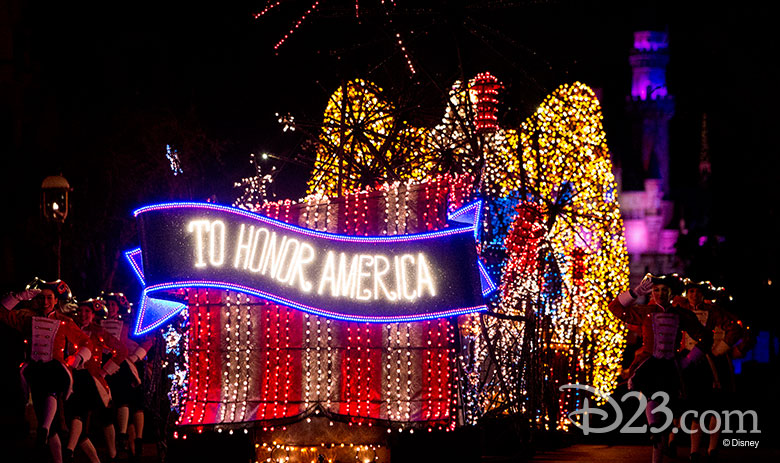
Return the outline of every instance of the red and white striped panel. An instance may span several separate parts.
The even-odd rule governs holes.
[[[189,368],[188,388],[180,424],[189,425],[258,421],[270,424],[289,421],[309,415],[317,410],[359,423],[372,424],[377,421],[408,422],[431,427],[453,427],[455,418],[455,346],[456,325],[454,320],[442,319],[411,323],[379,324],[347,322],[308,314],[239,293],[219,290],[198,289],[189,291],[190,329],[188,339]],[[467,183],[442,177],[423,184],[382,191],[353,193],[333,201],[323,198],[300,204],[286,202],[264,205],[263,214],[309,228],[356,235],[398,234],[437,229],[445,225],[448,201],[453,208],[462,205],[470,190]]]
[[[377,420],[397,422],[430,422],[430,426],[449,426],[454,416],[454,342],[455,328],[449,319],[410,323],[378,324],[347,322],[311,315],[234,292],[201,289],[191,291],[190,302],[189,365],[188,390],[180,424],[208,424],[279,420],[312,414],[316,408],[361,423]]]

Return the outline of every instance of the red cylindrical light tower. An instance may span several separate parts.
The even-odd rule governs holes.
[[[474,79],[472,88],[476,93],[477,100],[476,105],[476,112],[475,125],[478,134],[486,134],[493,133],[498,127],[497,112],[498,114],[498,102],[497,95],[502,86],[496,77],[488,72],[478,74]]]

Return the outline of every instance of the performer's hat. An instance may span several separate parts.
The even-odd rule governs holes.
[[[710,281],[695,281],[687,278],[683,280],[684,282],[684,286],[686,291],[692,288],[696,288],[700,290],[703,294],[705,299],[711,299],[714,295],[714,290],[713,286]]]
[[[678,295],[682,293],[683,289],[683,283],[681,277],[675,273],[670,274],[658,275],[658,276],[651,274],[653,285],[662,284],[670,288],[673,295]]]
[[[47,282],[36,277],[31,283],[27,285],[26,289],[38,289],[43,290],[47,289],[53,292],[58,301],[64,303],[72,301],[73,297],[69,286],[63,281],[59,279],[51,282]]]
[[[102,297],[106,302],[110,301],[114,301],[119,307],[129,313],[130,311],[131,305],[126,297],[123,293],[118,292],[114,293],[113,291],[109,293],[104,293]]]
[[[727,291],[725,287],[711,287],[711,293],[705,296],[709,299],[713,299],[722,304],[727,304],[733,300],[733,298],[729,291]]]
[[[78,306],[85,306],[91,309],[97,318],[104,318],[107,314],[107,308],[105,303],[106,302],[99,298],[91,298],[86,300],[78,302]]]

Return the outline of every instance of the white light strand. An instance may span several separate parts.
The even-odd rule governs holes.
[[[406,323],[406,358],[407,362],[405,374],[406,380],[406,412],[404,417],[406,421],[411,421],[411,416],[412,394],[411,387],[412,383],[411,379],[412,367],[412,360],[411,333],[412,326],[411,323]]]

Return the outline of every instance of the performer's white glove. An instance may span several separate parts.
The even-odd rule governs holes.
[[[118,371],[120,367],[117,363],[112,360],[114,359],[109,359],[103,366],[102,371],[101,369],[101,374],[103,377],[108,376],[114,374]]]
[[[147,351],[141,347],[139,347],[135,350],[136,351],[128,356],[128,360],[132,363],[134,363],[138,361],[138,360],[142,360],[146,355]]]
[[[34,298],[41,293],[42,290],[38,289],[29,289],[22,291],[15,294],[15,296],[18,300],[22,301],[23,300],[30,300]]]
[[[39,289],[29,289],[16,293],[10,293],[3,297],[0,301],[0,305],[9,310],[13,309],[20,301],[25,300],[30,300],[37,296],[42,291]]]
[[[637,297],[640,297],[650,293],[652,291],[653,283],[652,278],[648,273],[642,280],[633,290]]]
[[[617,298],[621,305],[625,307],[628,307],[634,304],[637,298],[646,295],[652,291],[653,284],[651,274],[647,274],[637,286],[633,289],[620,293]]]
[[[86,347],[82,347],[79,351],[65,359],[65,363],[73,369],[77,369],[82,366],[85,362],[91,358],[91,351]]]
[[[72,369],[74,369],[74,370],[79,368],[83,362],[82,357],[77,354],[73,354],[75,355],[68,356],[65,360],[66,365]]]

